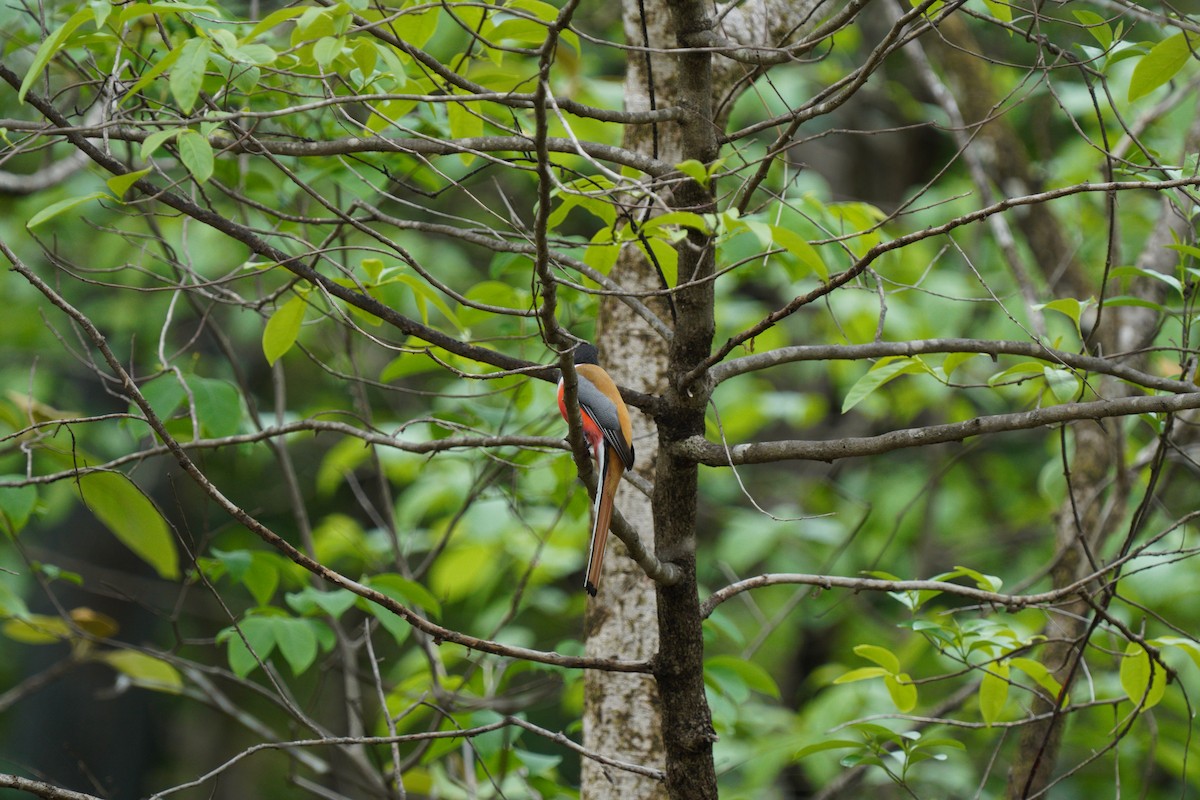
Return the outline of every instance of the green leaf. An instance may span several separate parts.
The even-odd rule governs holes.
[[[993,17],[1002,22],[1012,22],[1012,6],[1007,2],[1002,2],[999,0],[985,0],[985,4]]]
[[[219,50],[227,53],[230,49],[237,47],[237,38],[232,31],[219,28],[214,29],[206,29],[207,36],[210,36],[213,43]]]
[[[751,697],[750,689],[738,673],[720,664],[708,664],[706,661],[703,672],[703,679],[707,688],[714,691],[720,695],[720,702],[740,706],[750,701]]]
[[[864,746],[862,742],[851,740],[838,740],[834,739],[819,742],[803,747],[794,754],[793,758],[798,760],[815,753],[836,749],[860,749]]]
[[[252,615],[247,617],[239,623],[236,630],[232,627],[223,629],[216,638],[217,643],[228,642],[227,655],[231,670],[240,677],[245,677],[259,665],[258,660],[266,661],[275,647],[273,619],[263,616]]]
[[[883,725],[863,722],[865,723],[855,723],[851,726],[862,735],[866,741],[883,742],[894,744],[900,744],[903,740],[911,739],[914,735],[920,737],[920,733],[913,731],[899,733]]]
[[[1159,42],[1135,65],[1130,81],[1128,96],[1129,103],[1135,101],[1149,94],[1173,78],[1183,67],[1191,57],[1191,47],[1185,33],[1181,32]]]
[[[888,357],[879,360],[849,390],[843,402],[841,413],[846,413],[881,386],[902,375],[930,371],[928,366],[918,357]]]
[[[211,553],[216,565],[212,569],[206,568],[204,573],[214,580],[219,579],[223,574],[227,574],[234,581],[241,582],[252,562],[252,550],[224,551],[218,548],[212,548]]]
[[[214,437],[223,437],[233,435],[239,431],[244,414],[241,393],[235,385],[226,380],[207,378],[193,375],[187,377],[187,383],[196,407],[196,414],[203,431],[208,435]]]
[[[833,681],[833,685],[839,685],[887,676],[891,674],[888,670],[881,667],[865,667],[852,670],[840,676]]]
[[[15,535],[23,529],[36,506],[38,495],[36,487],[32,485],[25,486],[0,486],[0,517],[10,535]],[[0,480],[16,482],[22,480],[25,476],[15,475],[0,475]]]
[[[346,589],[338,589],[331,591],[323,591],[309,586],[298,592],[285,594],[285,599],[289,606],[301,614],[309,614],[324,613],[336,619],[356,603],[358,596]]]
[[[612,228],[606,227],[600,229],[593,235],[585,252],[584,259],[586,264],[602,274],[607,275],[615,264],[620,252],[620,247],[615,241]]]
[[[78,586],[83,586],[84,582],[83,577],[78,573],[66,570],[56,565],[52,564],[37,562],[33,562],[33,567],[43,575],[47,580],[52,581],[60,580],[68,582]]]
[[[977,570],[962,566],[956,566],[952,571],[933,576],[930,580],[941,581],[950,581],[957,577],[970,577],[979,589],[997,593],[1003,584],[1002,579],[996,576],[987,575]]]
[[[106,183],[110,190],[116,198],[120,199],[125,195],[135,182],[150,172],[151,168],[148,167],[143,169],[115,176],[107,180]]]
[[[399,99],[393,99],[370,105],[372,112],[365,126],[366,130],[371,133],[378,133],[391,127],[394,123],[414,110],[417,104],[415,100]]]
[[[79,489],[86,504],[96,517],[128,548],[154,568],[161,577],[172,580],[179,577],[178,558],[174,542],[167,525],[159,511],[134,483],[119,472],[95,472],[83,475],[78,480]]]
[[[52,644],[71,638],[72,632],[68,624],[62,618],[37,614],[29,614],[24,617],[6,620],[0,630],[6,637],[20,643],[33,645]]]
[[[932,3],[922,12],[927,19],[934,19],[942,9],[945,4],[940,0],[936,0]],[[920,7],[923,3],[923,0],[909,0],[909,4],[914,8]]]
[[[670,243],[658,237],[651,237],[644,240],[638,240],[637,245],[647,258],[657,264],[663,275],[667,286],[673,287],[677,284],[678,270],[678,253]]]
[[[262,344],[264,355],[271,366],[290,349],[295,342],[302,324],[307,307],[307,301],[302,296],[296,296],[277,308],[268,320],[263,333]]]
[[[1078,376],[1073,372],[1069,370],[1045,367],[1043,373],[1054,397],[1061,403],[1067,403],[1075,401],[1078,397],[1082,384]]]
[[[1111,27],[1107,23],[1105,19],[1095,12],[1083,10],[1076,10],[1072,13],[1078,21],[1083,24],[1095,40],[1106,50],[1113,45],[1113,33]]]
[[[291,33],[291,42],[294,47],[306,39],[315,39],[334,31],[333,13],[332,9],[311,6],[304,8]]]
[[[275,593],[280,581],[280,573],[279,566],[273,554],[255,551],[250,551],[249,559],[244,569],[239,572],[235,579],[242,583],[251,594],[259,606],[265,606],[269,604]],[[231,577],[235,571],[231,569]]]
[[[490,40],[497,41],[509,40],[530,45],[539,45],[545,42],[547,29],[545,25],[531,20],[520,18],[509,18],[492,27],[487,35]],[[499,64],[499,58],[492,59]]]
[[[909,590],[901,592],[888,592],[888,596],[894,599],[911,611],[916,611],[930,600],[943,593],[939,590],[923,590],[915,591]]]
[[[921,739],[920,746],[924,748],[941,747],[946,747],[958,750],[966,750],[967,746],[963,742],[946,737],[938,737],[934,738]]]
[[[894,574],[881,570],[867,570],[862,573],[876,579],[888,581],[900,581],[904,579]]]
[[[400,14],[398,24],[403,28],[405,41],[413,47],[419,48],[424,46],[434,34],[442,14],[441,9],[437,6],[428,7],[419,3],[415,5],[414,11],[407,11]]]
[[[753,690],[777,699],[781,697],[778,687],[770,674],[757,663],[732,656],[714,656],[705,661],[705,670],[714,669],[726,670],[738,676],[746,686]]]
[[[1169,636],[1165,636],[1148,641],[1153,645],[1157,647],[1172,647],[1181,650],[1188,655],[1196,666],[1200,668],[1200,644],[1192,640],[1181,637]]]
[[[326,498],[345,482],[346,476],[350,474],[365,460],[372,455],[372,448],[354,437],[346,437],[329,449],[321,460],[317,473],[315,484],[318,494]],[[419,357],[405,355],[397,358],[419,361]],[[388,377],[381,377],[381,381],[386,382],[392,379]]]
[[[44,208],[33,216],[26,224],[27,228],[31,229],[75,207],[101,198],[112,199],[111,195],[103,192],[94,192],[83,196],[73,197],[54,203]]]
[[[407,286],[413,291],[414,297],[422,311],[423,321],[427,321],[427,314],[425,310],[425,303],[431,304],[436,308],[459,330],[463,330],[463,326],[453,311],[437,291],[428,285],[425,281],[409,275],[395,275],[394,280]]]
[[[862,644],[854,647],[853,652],[861,657],[873,662],[893,674],[898,673],[900,669],[899,659],[889,649],[876,645]]]
[[[1168,249],[1190,256],[1194,259],[1200,259],[1200,247],[1183,243],[1175,243],[1164,246]]]
[[[172,95],[184,113],[190,113],[198,97],[205,75],[211,50],[211,43],[208,38],[190,38],[183,44],[180,54],[171,71],[168,84]]]
[[[1042,362],[1023,362],[1006,369],[991,376],[988,380],[988,385],[993,387],[997,385],[1018,377],[1028,378],[1034,375],[1044,376],[1045,364]]]
[[[641,227],[641,232],[648,235],[670,226],[675,226],[695,229],[703,233],[711,233],[711,226],[704,216],[694,212],[682,211],[671,211],[653,217],[645,222]]]
[[[354,67],[351,72],[357,71],[361,77],[362,82],[356,85],[366,88],[371,86],[373,78],[376,77],[376,68],[379,62],[380,52],[377,48],[376,43],[363,38],[358,38],[349,41],[350,51],[349,55]]]
[[[309,9],[309,6],[293,6],[286,8],[279,9],[271,13],[258,22],[241,41],[243,43],[252,41],[261,35],[302,14]]]
[[[1155,302],[1142,298],[1123,295],[1117,295],[1106,297],[1104,304],[1106,308],[1119,307],[1138,307],[1151,309],[1157,311],[1163,311],[1164,307],[1162,303]]]
[[[220,12],[211,5],[203,4],[194,4],[178,2],[141,2],[122,6],[122,11],[117,21],[117,26],[123,26],[135,19],[145,16],[156,15],[160,16],[173,14],[194,13],[203,14],[214,17],[220,17]]]
[[[132,680],[134,684],[143,688],[179,695],[183,688],[182,676],[174,666],[163,660],[140,652],[123,650],[103,653],[99,658]]]
[[[30,613],[24,600],[13,588],[10,581],[0,581],[0,617],[6,616],[11,617],[28,618]]]
[[[387,364],[380,373],[379,381],[385,383],[391,382],[399,379],[440,369],[439,365],[431,358],[419,353],[402,353]]]
[[[113,6],[109,3],[103,2],[99,0],[89,0],[88,4],[94,13],[95,23],[97,30],[102,28],[113,10]]]
[[[320,38],[313,47],[313,56],[319,66],[323,69],[327,69],[340,54],[343,47],[343,40],[339,37],[327,37]]]
[[[1009,666],[1020,670],[1031,678],[1048,693],[1051,698],[1057,699],[1062,689],[1061,685],[1053,676],[1048,668],[1041,662],[1033,659],[1022,657],[1015,657],[1008,660]]]
[[[884,681],[893,702],[901,713],[907,713],[917,706],[918,700],[918,689],[905,672],[897,675],[884,675]]]
[[[136,82],[131,85],[118,101],[118,105],[122,105],[132,98],[136,98],[141,91],[160,77],[162,73],[171,68],[178,60],[183,52],[185,42],[177,46],[161,57],[153,67],[142,74]],[[141,150],[143,160],[145,160],[148,149],[151,153],[156,146],[148,148],[144,141]],[[158,133],[174,135],[175,130]]]
[[[479,103],[473,102],[452,102],[445,105],[451,137],[458,139],[480,137],[484,130],[484,121],[479,112]],[[464,164],[470,164],[476,157],[470,153],[462,153],[460,157]]]
[[[1173,275],[1155,270],[1134,266],[1121,266],[1113,269],[1110,274],[1114,278],[1141,277],[1159,281],[1168,285],[1178,294],[1182,296],[1184,292],[1184,287],[1181,281]],[[1106,304],[1111,304],[1111,301],[1106,301]],[[1153,306],[1161,309],[1161,306]]]
[[[872,754],[864,750],[864,751],[847,755],[839,761],[840,766],[847,768],[863,767],[868,766],[883,766],[883,760],[878,756]]]
[[[169,422],[174,416],[186,396],[185,388],[181,381],[180,377],[173,373],[165,373],[140,386],[143,396],[156,416],[165,422]],[[131,401],[130,406],[130,414],[140,416],[141,412],[139,407]]]
[[[1003,711],[1007,701],[1010,685],[1009,680],[1010,666],[1004,662],[997,662],[988,666],[980,684],[979,695],[979,702],[981,715],[985,723],[990,726],[998,720]]]
[[[951,376],[962,364],[984,354],[978,353],[949,353],[945,358],[941,366],[942,376],[945,380],[949,380]]]
[[[258,666],[258,662],[254,657],[241,638],[235,634],[224,639],[227,643],[227,659],[231,670],[239,677],[244,678]],[[222,637],[218,636],[217,641],[222,641]]]
[[[258,67],[273,63],[280,55],[269,46],[260,44],[248,44],[229,51],[228,55],[233,60],[239,63],[252,66],[240,72],[240,77],[234,77],[235,85],[241,90],[248,93],[257,85],[261,73]]]
[[[368,551],[373,551],[377,546],[369,540],[369,534],[364,531],[358,519],[349,515],[335,512],[324,516],[313,528],[313,556],[323,564],[332,564],[349,560],[355,562],[361,561]]]
[[[727,641],[735,646],[740,647],[746,645],[746,638],[736,623],[724,615],[720,614],[714,614],[704,620],[705,645],[710,645],[714,643]]]
[[[829,277],[828,269],[813,246],[803,237],[791,229],[777,225],[772,225],[768,227],[771,232],[771,237],[774,243],[785,248],[790,254],[794,256],[799,264],[808,268],[823,281],[827,281]]]
[[[190,130],[185,130],[180,133],[177,143],[180,158],[185,167],[198,183],[203,183],[212,175],[214,166],[214,157],[212,148],[206,137],[196,131]]]
[[[877,226],[886,219],[887,215],[874,205],[857,202],[830,203],[824,208],[833,221],[834,228],[839,235],[851,234],[856,231],[860,233],[845,240],[844,246],[849,247],[856,257],[860,257],[882,240],[880,230]]]
[[[1159,703],[1165,694],[1166,682],[1166,672],[1162,664],[1152,663],[1149,653],[1137,642],[1130,642],[1127,647],[1119,671],[1119,676],[1122,687],[1131,701],[1139,706],[1138,711],[1146,711]]]
[[[139,150],[139,155],[142,160],[148,160],[161,145],[168,140],[179,137],[180,129],[170,129],[156,132],[150,135],[143,141]]]
[[[441,605],[432,593],[421,584],[394,573],[379,574],[363,579],[364,583],[374,589],[406,605],[422,609],[436,616],[441,616]]]
[[[278,55],[272,47],[264,44],[257,44],[241,43],[230,31],[222,29],[214,29],[209,32],[219,45],[221,50],[232,62],[245,65],[264,65],[272,63]]]
[[[379,283],[385,270],[385,264],[383,260],[378,258],[365,258],[361,260],[360,265],[368,277],[369,283],[374,284]]]
[[[39,77],[51,58],[56,55],[59,49],[82,24],[90,20],[94,20],[94,13],[90,7],[84,6],[78,10],[59,28],[42,42],[35,54],[18,92],[18,101],[23,103],[32,83]]]
[[[412,632],[410,625],[401,617],[374,603],[363,600],[359,603],[360,608],[371,614],[392,637],[397,645],[403,643]]]
[[[1090,299],[1082,301],[1068,297],[1058,299],[1048,303],[1034,306],[1035,309],[1055,311],[1064,315],[1071,319],[1077,332],[1081,334],[1080,325],[1083,311],[1090,306],[1094,305],[1094,301]]]
[[[274,639],[280,651],[288,662],[294,675],[303,674],[315,661],[318,651],[318,642],[315,627],[323,624],[316,620],[286,617],[271,618],[274,629]]]
[[[697,183],[703,187],[708,187],[710,180],[710,176],[707,169],[704,164],[697,160],[693,159],[688,159],[676,165],[676,169],[685,175],[691,178]]]

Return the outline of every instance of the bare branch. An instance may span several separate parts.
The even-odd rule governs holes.
[[[349,137],[319,141],[235,137],[214,132],[206,138],[215,151],[236,154],[263,154],[307,158],[370,153],[397,153],[428,156],[477,155],[500,153],[535,153],[537,148],[533,138],[522,136],[486,136],[455,139],[372,137]],[[673,166],[616,146],[548,136],[545,149],[549,152],[575,154],[581,150],[593,158],[632,168],[655,177],[664,177],[674,172]],[[161,128],[142,129],[126,125],[89,125],[71,126],[64,119],[49,126],[14,120],[5,121],[45,136],[58,135],[67,138],[78,136],[136,143],[143,142]]]
[[[1148,552],[1157,542],[1200,516],[1200,510],[1188,514],[1160,531],[1136,548],[1067,585],[1036,594],[1007,594],[940,580],[892,580],[795,573],[769,573],[738,581],[712,593],[700,608],[705,619],[722,603],[746,591],[773,585],[807,585],[825,589],[842,588],[856,592],[867,591],[896,593],[913,592],[936,592],[964,598],[989,606],[1014,611],[1035,606],[1047,606],[1078,596],[1090,602],[1091,593],[1105,590],[1104,581],[1116,576],[1124,565]]]
[[[665,780],[665,773],[661,770],[618,760],[589,751],[560,732],[552,732],[518,717],[509,717],[508,721],[513,725],[530,731],[549,740],[559,744],[589,759],[601,764],[648,777],[660,781]]]
[[[1125,365],[1118,361],[1119,356],[1099,357],[1052,348],[1038,342],[947,338],[897,342],[879,342],[851,345],[821,345],[785,347],[732,360],[712,368],[710,379],[716,384],[737,376],[785,363],[838,360],[856,360],[943,353],[977,353],[991,356],[1012,355],[1027,357],[1078,370],[1111,375],[1145,388],[1177,393],[1197,392],[1197,385],[1188,381],[1160,377]]]
[[[1094,420],[1127,415],[1172,413],[1200,407],[1200,391],[1195,390],[1190,393],[1165,396],[1141,396],[1058,405],[1029,411],[980,417],[962,422],[904,429],[870,437],[849,437],[826,441],[790,440],[751,443],[728,447],[710,442],[701,436],[693,436],[678,443],[673,454],[707,466],[723,466],[768,463],[789,460],[808,460],[830,462],[839,459],[881,454],[901,449],[962,440],[972,436],[1028,429],[1082,420]]]
[[[507,718],[489,724],[463,729],[457,729],[391,736],[329,737],[314,739],[259,743],[248,747],[215,768],[193,780],[150,794],[150,800],[166,797],[181,791],[200,786],[214,779],[238,763],[255,754],[265,751],[311,747],[357,745],[382,745],[443,739],[470,739],[506,727],[510,724]]]
[[[97,796],[65,789],[43,781],[33,780],[10,774],[0,774],[0,788],[11,788],[49,800],[103,800]]]

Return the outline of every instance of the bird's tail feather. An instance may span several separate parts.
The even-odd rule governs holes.
[[[612,515],[615,495],[624,469],[621,460],[617,458],[607,445],[601,445],[598,462],[600,481],[596,495],[585,588],[588,593],[595,597],[598,588]]]

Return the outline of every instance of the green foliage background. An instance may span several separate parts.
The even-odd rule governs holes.
[[[385,610],[317,581],[234,522],[184,476],[66,318],[18,273],[7,272],[0,356],[0,568],[0,689],[0,749],[7,766],[108,796],[138,796],[195,780],[258,741],[389,734],[380,707],[396,718],[395,735],[476,728],[513,716],[578,739],[582,671],[487,656],[428,638]],[[156,411],[222,493],[326,565],[383,592],[450,629],[516,646],[581,654],[585,596],[578,588],[590,506],[562,440],[551,383],[483,365],[383,324],[205,225],[166,209],[93,165],[31,194],[0,197],[0,238],[100,329]],[[264,5],[254,20],[240,4],[53,4],[40,14],[5,9],[2,61],[26,82],[3,93],[7,172],[36,175],[73,149],[14,123],[39,119],[25,98],[44,95],[75,119],[112,101],[128,134],[110,142],[114,157],[339,282],[447,335],[533,362],[550,363],[535,320],[530,238],[537,184],[530,152],[483,139],[533,134],[533,109],[477,99],[480,92],[531,93],[553,5],[517,0],[505,3]],[[723,797],[808,797],[860,765],[880,796],[1001,797],[1016,724],[1029,715],[1034,692],[1058,689],[1036,659],[1051,606],[1004,610],[945,595],[842,591],[781,584],[731,598],[706,621],[709,687]],[[773,130],[737,138],[715,168],[721,213],[649,226],[639,242],[615,203],[622,166],[559,152],[550,238],[563,267],[559,319],[588,338],[598,299],[578,265],[606,273],[620,242],[654,249],[670,283],[677,226],[708,226],[718,244],[718,345],[852,264],[870,248],[985,206],[930,93],[897,53],[850,104],[805,126],[790,160],[773,165],[762,191],[739,209],[739,190],[774,140]],[[952,580],[991,591],[1045,591],[1056,518],[1066,506],[1071,429],[1015,432],[855,459],[716,468],[703,472],[698,560],[702,598],[735,580],[767,572]],[[1146,495],[1145,536],[1172,531],[1125,568],[1118,601],[1092,640],[1088,675],[1072,688],[1062,797],[1111,792],[1114,771],[1149,797],[1174,797],[1200,784],[1190,729],[1197,681],[1194,457],[1182,438],[1164,470],[1150,458],[1166,423],[1160,414],[1104,420],[1119,436],[1126,502],[1111,503],[1125,531]],[[1194,22],[1117,16],[1106,4],[1075,3],[1038,18],[1059,51],[1021,36],[1028,10],[994,3],[967,6],[1006,125],[1019,133],[1046,189],[1092,181],[1194,178]],[[722,384],[709,419],[709,440],[836,439],[1092,399],[1096,376],[1014,356],[963,355],[952,348],[928,357],[799,361]],[[1043,276],[1032,279],[1040,306],[1028,304],[989,227],[976,223],[884,253],[861,278],[757,336],[734,355],[788,346],[935,339],[1034,340],[1079,353],[1098,298],[1060,296]],[[408,796],[575,797],[579,756],[552,739],[511,725],[468,739],[428,739],[400,746]],[[1142,275],[1132,268],[1161,210],[1158,192],[1122,192],[1115,212],[1102,192],[1083,192],[1018,212],[1057,214],[1074,254],[1116,309]],[[334,770],[348,796],[365,796],[392,771],[389,746],[371,743],[337,761],[328,748],[253,753],[215,782],[227,796],[289,797]],[[549,84],[559,99],[619,110],[625,61],[615,6],[584,6],[559,45]],[[864,63],[879,31],[842,28],[813,61],[776,67],[733,106],[728,130],[739,131],[814,96]],[[1167,286],[1150,372],[1190,378],[1196,249],[1182,248]],[[83,753],[92,780],[58,758],[61,733],[109,707],[131,721],[124,748]],[[619,147],[622,127],[572,112],[550,119],[548,134]],[[543,439],[429,454],[404,448],[475,435]],[[46,706],[38,674],[71,688],[76,709]],[[463,80],[454,88],[386,35],[433,57]],[[1087,60],[1091,70],[1031,68],[1047,51]],[[375,136],[432,142],[423,154],[388,152]],[[239,137],[295,146],[267,158],[240,149]],[[1137,143],[1121,161],[1104,155],[1136,119]],[[359,151],[305,148],[350,137],[372,144]],[[1131,631],[1162,650],[1153,669]],[[1176,671],[1162,691],[1162,661]]]

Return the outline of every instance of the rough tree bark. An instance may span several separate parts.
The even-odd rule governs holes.
[[[589,671],[585,682],[584,745],[587,749],[649,766],[664,767],[661,708],[658,688],[652,676]],[[618,655],[623,658],[649,659],[657,653],[659,644],[655,587],[636,564],[626,557],[619,541],[612,541],[598,594],[588,611],[586,652],[589,656]],[[601,304],[597,330],[601,360],[618,385],[658,394],[665,388],[667,369],[667,344],[623,304],[607,297]],[[651,93],[652,79],[667,87],[674,86],[675,60],[661,53],[645,58],[631,52],[625,83],[626,110],[645,110],[672,104],[670,89]],[[667,796],[665,784],[634,774],[609,769],[585,759],[582,772],[582,798],[622,797],[632,800],[656,800]],[[626,42],[646,45],[643,31],[650,32],[650,42],[659,47],[669,31],[663,4],[626,2],[622,13]],[[629,292],[659,291],[662,287],[658,274],[635,247],[624,247],[609,277]],[[654,522],[651,498],[635,490],[625,481],[618,493],[617,507],[653,551]],[[637,474],[652,482],[658,454],[658,438],[654,420],[632,408]],[[677,135],[660,145],[660,133],[649,126],[627,127],[623,146],[647,155],[657,155],[661,146],[674,146],[668,152],[677,154]],[[664,321],[671,319],[665,301],[646,303]]]
[[[679,283],[700,279],[692,288],[676,294],[674,314],[663,297],[645,301],[676,332],[672,346],[622,304],[609,299],[602,303],[598,329],[602,361],[619,385],[668,397],[670,412],[658,421],[634,412],[637,473],[655,483],[653,497],[645,497],[626,482],[618,496],[619,509],[662,558],[683,566],[686,578],[674,587],[656,587],[614,543],[599,593],[589,612],[587,654],[640,660],[658,653],[655,679],[631,674],[589,673],[586,684],[584,744],[590,750],[667,770],[666,784],[584,763],[583,798],[716,798],[716,780],[712,754],[713,731],[703,685],[703,644],[695,574],[696,464],[662,457],[662,446],[703,431],[707,394],[674,394],[668,376],[685,374],[710,353],[715,303],[711,282],[702,279],[712,271],[712,251],[706,238],[694,233],[680,250]],[[669,50],[694,46],[713,30],[715,18],[706,4],[684,0],[625,0],[622,14],[626,42],[650,51],[630,50],[625,85],[627,110],[682,107],[690,113],[684,124],[627,127],[624,147],[674,164],[691,158],[706,163],[717,157],[720,119],[732,106],[731,101],[714,110],[714,98],[729,95],[750,68],[703,51]],[[742,44],[777,44],[801,32],[814,2],[786,3],[764,0],[743,5],[721,19],[719,34]],[[650,292],[664,289],[659,272],[633,247],[625,247],[610,276],[628,292]],[[669,207],[711,211],[712,197],[695,183],[679,188],[650,187],[660,199],[632,204],[631,219]]]

